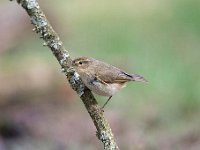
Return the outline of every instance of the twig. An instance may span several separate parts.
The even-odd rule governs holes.
[[[62,68],[62,70],[65,74],[72,88],[75,90],[82,100],[87,110],[90,115],[97,130],[97,134],[98,139],[102,141],[104,146],[104,150],[117,150],[119,149],[114,139],[114,137],[110,127],[101,110],[96,100],[89,89],[84,85],[80,78],[79,74],[72,68],[71,63],[72,61],[70,57],[68,52],[63,45],[63,44],[56,32],[55,32],[50,24],[46,18],[37,1],[35,0],[17,0],[18,3],[25,9],[29,16],[30,16],[31,22],[34,26],[34,31],[46,42],[42,45],[49,47],[57,59]]]

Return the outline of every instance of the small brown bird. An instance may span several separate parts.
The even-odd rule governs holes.
[[[81,58],[77,58],[72,61],[72,66],[73,66],[80,76],[83,82],[90,90],[99,95],[105,96],[109,97],[105,104],[104,104],[102,108],[104,108],[113,95],[126,85],[126,82],[131,81],[136,81],[147,82],[147,80],[145,80],[143,76],[136,74],[129,74],[120,69],[115,67],[111,65],[95,59],[91,58],[83,57],[79,57]]]

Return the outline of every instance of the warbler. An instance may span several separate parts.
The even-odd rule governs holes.
[[[109,97],[107,101],[105,103],[102,108],[104,108],[113,95],[125,86],[127,82],[132,81],[136,81],[147,82],[147,80],[142,76],[138,74],[129,74],[122,70],[118,68],[104,62],[97,60],[93,58],[84,57],[80,57],[78,58],[77,58],[72,61],[72,65],[80,76],[83,82],[90,90],[99,95]]]

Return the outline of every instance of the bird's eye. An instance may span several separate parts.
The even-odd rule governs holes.
[[[82,62],[80,60],[79,64],[82,65]]]

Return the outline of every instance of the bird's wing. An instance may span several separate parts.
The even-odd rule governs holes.
[[[132,80],[132,76],[115,67],[110,65],[104,64],[104,67],[97,70],[96,71],[95,77],[100,81],[105,84],[112,83],[124,83],[128,81]]]
[[[100,82],[105,84],[112,83],[117,83],[122,84],[128,81],[133,81],[148,82],[143,76],[136,74],[129,74],[125,72],[120,69],[106,63],[99,61],[98,61],[97,65],[93,66],[94,69],[95,67],[95,78],[100,81]],[[101,67],[102,66],[104,67]]]
[[[131,79],[127,77],[127,76],[122,73],[117,74],[119,75],[113,74],[111,71],[110,73],[106,74],[108,73],[104,74],[100,73],[98,76],[99,79],[106,83],[124,83],[131,80]]]

